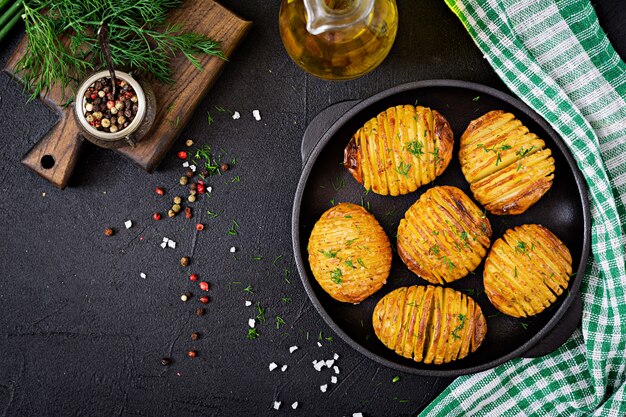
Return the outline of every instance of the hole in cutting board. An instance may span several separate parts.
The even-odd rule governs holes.
[[[44,155],[41,159],[41,166],[45,169],[51,169],[55,164],[55,160],[53,156],[49,155]]]

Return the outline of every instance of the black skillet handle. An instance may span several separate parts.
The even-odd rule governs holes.
[[[550,353],[562,346],[570,337],[580,323],[582,316],[582,301],[580,291],[575,295],[571,305],[565,314],[550,332],[531,349],[523,354],[522,357],[529,358],[541,357]]]
[[[329,128],[330,128],[335,121],[356,104],[360,100],[349,100],[333,104],[323,110],[311,120],[304,133],[301,148],[301,153],[303,164],[304,166],[315,147]]]

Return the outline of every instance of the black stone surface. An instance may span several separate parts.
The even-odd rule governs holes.
[[[60,192],[20,165],[19,160],[57,118],[39,102],[27,102],[18,86],[5,74],[0,75],[0,375],[0,416],[227,416],[270,415],[331,416],[363,412],[365,416],[414,416],[452,380],[400,374],[375,364],[337,339],[317,345],[318,335],[333,336],[312,307],[295,273],[291,249],[290,216],[293,196],[301,168],[300,140],[308,122],[329,104],[347,99],[361,99],[398,84],[422,79],[447,78],[475,81],[507,91],[444,2],[399,0],[400,24],[397,40],[387,60],[373,73],[354,81],[335,83],[309,77],[291,63],[280,43],[277,26],[278,2],[224,0],[222,4],[255,23],[251,32],[202,104],[168,157],[154,174],[147,174],[117,154],[86,145],[69,187]],[[225,149],[239,161],[233,170],[214,180],[212,196],[196,203],[196,219],[151,220],[153,211],[165,212],[180,189],[176,184],[183,170],[175,154],[188,138]],[[626,10],[613,0],[594,1],[602,24],[619,54],[626,56]],[[331,358],[334,352],[340,354],[338,382],[322,394],[318,386],[330,382],[331,371],[315,372],[310,361]],[[211,283],[206,316],[195,317],[199,290],[186,279],[191,270]],[[244,307],[245,299],[266,307],[267,324],[259,324],[259,339],[246,340],[247,320],[257,315],[254,307]],[[0,46],[0,64],[4,64],[22,33],[18,28]],[[242,118],[236,121],[215,110],[216,105],[241,112]],[[159,244],[165,235],[178,243],[177,249],[160,249]],[[183,270],[178,263],[181,256],[192,256],[192,266]],[[234,219],[241,225],[238,236],[226,235]],[[267,370],[270,362],[289,365],[285,372]],[[165,198],[153,193],[158,184],[169,189]],[[185,304],[179,298],[186,290],[195,295]],[[287,324],[276,330],[275,315],[283,317]],[[193,227],[200,220],[208,227],[198,234]],[[259,108],[263,119],[257,123],[250,112]],[[161,357],[172,357],[170,367],[160,366]],[[220,211],[219,218],[209,219],[205,210]],[[191,348],[199,352],[193,361],[184,354]],[[113,226],[116,235],[106,238],[102,231]],[[193,330],[203,334],[199,341],[190,340]],[[130,218],[135,225],[127,231],[122,223]],[[211,127],[207,123],[207,110],[216,118]],[[272,410],[274,400],[283,402],[279,412]],[[285,280],[285,269],[291,270],[290,285]],[[300,347],[292,355],[287,351],[292,344]],[[245,286],[252,285],[254,294],[243,292]],[[289,408],[293,401],[300,403],[297,411]],[[282,303],[281,297],[291,297],[292,303]],[[228,253],[231,246],[239,248],[235,255]],[[242,182],[230,182],[238,175]]]

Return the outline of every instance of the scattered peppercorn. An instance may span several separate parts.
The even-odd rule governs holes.
[[[196,196],[197,194],[197,192],[194,188],[192,191],[191,189],[189,193],[190,195],[191,196]]]
[[[178,158],[182,159],[186,159],[188,155],[186,151],[181,151],[179,152],[178,153]]]
[[[153,215],[153,219],[157,221],[161,219],[161,214],[157,212],[156,211]]]
[[[185,143],[186,145],[186,146],[190,147],[194,144],[193,140],[189,139],[188,140],[187,139]]]
[[[182,176],[179,181],[180,185],[187,185],[188,181],[188,177],[184,176]]]
[[[162,366],[169,366],[171,363],[171,359],[167,358],[162,358],[160,362]]]
[[[224,172],[228,171],[230,169],[230,165],[227,163],[222,163],[220,166],[221,171]]]
[[[204,296],[200,297],[199,301],[204,304],[207,304],[209,302],[209,298],[207,296]]]
[[[199,339],[200,338],[200,334],[197,332],[193,332],[191,335],[191,339],[194,340],[194,341]]]
[[[186,178],[192,178],[194,176],[194,172],[190,169],[189,169],[187,170],[186,170],[185,174],[184,174]]]
[[[197,187],[196,183],[192,183],[189,185],[189,189],[193,191],[194,191],[198,188]]]
[[[181,266],[185,267],[189,265],[190,261],[189,257],[182,257],[180,260],[180,262]]]
[[[203,281],[199,283],[199,285],[200,289],[204,291],[208,291],[209,289],[209,284],[207,282]]]
[[[179,196],[175,196],[173,200],[174,204],[181,204],[182,200],[183,199]]]
[[[175,217],[176,213],[175,214],[174,210],[170,209],[168,212],[168,216],[171,218]]]
[[[196,308],[195,313],[198,317],[200,317],[204,315],[205,314],[205,310],[206,309],[198,307],[200,308]]]
[[[191,219],[193,217],[192,210],[190,207],[186,207],[184,210],[185,214],[185,216],[187,219]]]
[[[157,187],[155,191],[156,193],[156,194],[160,195],[164,195],[165,194],[165,190],[161,187]]]
[[[114,233],[113,229],[109,228],[106,228],[104,232],[105,236],[112,236]]]
[[[197,186],[197,192],[200,194],[204,194],[205,192],[205,186],[202,184],[198,183]]]
[[[187,356],[190,358],[195,358],[197,356],[197,352],[192,350],[187,352]]]
[[[196,197],[194,192],[194,194],[189,193],[191,194],[188,197],[188,201],[192,203],[196,201]]]
[[[138,104],[132,105],[132,103],[137,103],[138,99],[132,88],[129,84],[118,90],[115,95],[112,92],[112,83],[110,77],[103,77],[89,86],[84,96],[84,103],[83,107],[85,120],[94,128],[99,131],[103,131],[109,133],[114,133],[127,128],[134,119],[139,109]],[[125,117],[122,119],[116,116],[126,106]],[[128,106],[121,103],[128,103]]]
[[[202,223],[198,223],[196,226],[196,230],[201,231],[204,229],[204,225]]]
[[[180,204],[174,204],[171,209],[174,213],[177,213],[181,211],[181,207]]]
[[[191,274],[189,279],[191,280],[189,281],[197,281],[198,279],[198,275],[194,273],[192,274]]]
[[[185,302],[188,301],[189,298],[188,298],[186,294],[182,294],[180,298],[181,300],[181,301]]]

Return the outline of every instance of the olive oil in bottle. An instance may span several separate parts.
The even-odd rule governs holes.
[[[284,46],[292,60],[304,70],[320,78],[332,80],[345,80],[355,78],[370,72],[384,60],[392,46],[397,32],[398,16],[395,0],[283,0],[280,8],[279,27]]]

